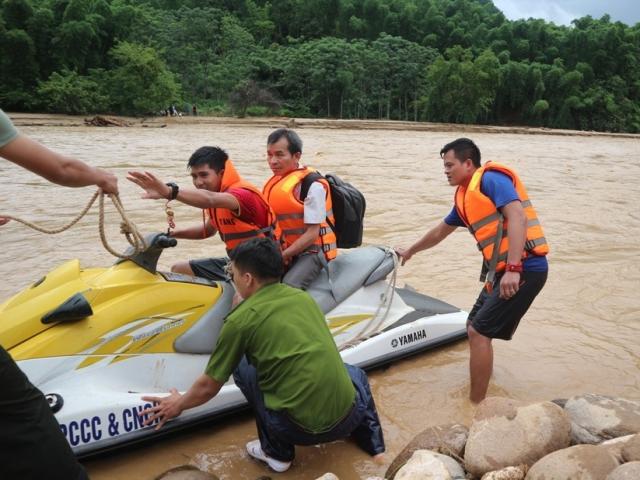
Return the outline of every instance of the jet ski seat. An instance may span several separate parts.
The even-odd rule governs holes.
[[[329,263],[327,268],[322,270],[320,274],[311,284],[307,291],[316,301],[325,315],[339,304],[361,287],[370,285],[385,278],[395,268],[392,253],[381,247],[373,246],[366,246],[342,253]]]
[[[174,340],[174,349],[180,353],[205,354],[210,354],[214,348],[225,317],[230,310],[235,290],[231,284],[227,282],[220,282],[219,284],[223,290],[219,299],[210,310],[205,313],[191,328]]]
[[[325,315],[361,287],[370,285],[386,277],[394,269],[394,261],[391,253],[380,247],[368,246],[355,249],[339,255],[332,261],[328,265],[312,283],[307,291],[316,301]],[[174,341],[174,347],[177,352],[196,354],[210,354],[214,348],[225,317],[230,310],[234,292],[233,286],[226,282],[220,282],[223,292],[218,302],[196,322],[193,326]]]

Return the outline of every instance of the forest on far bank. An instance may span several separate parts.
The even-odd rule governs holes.
[[[488,0],[0,0],[0,107],[6,110],[78,114],[101,113],[136,115],[158,114],[172,104],[189,114],[195,104],[200,115],[272,115],[358,119],[375,119],[532,126],[618,132],[640,132],[640,23],[632,26],[602,18],[582,17],[566,27],[536,19],[510,21]]]

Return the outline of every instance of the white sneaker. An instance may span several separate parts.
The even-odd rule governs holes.
[[[280,461],[268,456],[262,449],[259,439],[255,440],[251,441],[246,444],[246,449],[249,455],[254,458],[261,461],[266,463],[271,469],[277,472],[284,472],[288,470],[293,462],[286,462]]]

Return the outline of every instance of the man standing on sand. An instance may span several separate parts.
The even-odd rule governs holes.
[[[546,282],[548,270],[546,255],[549,250],[541,226],[523,183],[511,168],[490,161],[481,166],[480,149],[468,138],[460,138],[442,147],[440,153],[449,184],[456,187],[454,207],[446,218],[408,248],[396,248],[403,265],[417,252],[436,246],[459,226],[467,227],[475,239],[484,259],[481,280],[486,282],[468,317],[467,328],[470,350],[470,400],[476,404],[485,398],[493,367],[492,339],[510,340],[522,318]]]
[[[78,463],[53,414],[42,392],[33,385],[4,348],[0,346],[0,443],[0,479],[11,479],[88,480],[85,469]],[[26,136],[19,133],[4,112],[0,109],[0,156],[54,183],[70,187],[96,185],[108,194],[118,194],[117,179],[114,175],[52,151]],[[0,225],[6,224],[10,220],[0,216]]]
[[[304,291],[279,283],[284,268],[279,246],[269,239],[259,238],[240,244],[231,254],[230,273],[237,292],[245,299],[227,315],[205,371],[183,395],[172,389],[169,397],[142,397],[155,404],[139,414],[146,417],[145,426],[158,421],[157,429],[186,409],[201,405],[216,396],[231,374],[254,411],[259,438],[246,444],[248,454],[278,472],[288,471],[295,456],[295,445],[312,445],[334,441],[351,436],[362,449],[381,462],[385,448],[382,430],[366,374],[359,368],[344,364],[322,313],[314,300]]]

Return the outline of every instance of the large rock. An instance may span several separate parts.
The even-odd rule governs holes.
[[[570,446],[570,423],[562,408],[552,402],[544,402],[527,405],[505,398],[489,397],[479,405],[469,432],[464,458],[467,471],[479,477],[489,472],[511,466],[523,465],[530,466],[549,453]]]
[[[435,453],[427,450],[416,450],[408,461],[398,471],[395,476],[395,480],[453,480],[445,464],[439,459]]]
[[[605,440],[640,432],[640,402],[611,397],[592,394],[571,397],[566,403],[564,408],[571,421],[571,427],[572,443],[577,444],[598,444]]]
[[[481,480],[524,480],[528,469],[528,467],[524,465],[519,466],[515,466],[507,467],[503,469],[487,473],[482,476]]]
[[[519,401],[503,397],[488,397],[480,403],[474,413],[473,422],[488,419],[495,417],[506,417],[512,419],[517,415],[517,409],[525,405],[525,404]]]
[[[623,450],[628,446],[626,445],[631,443],[637,436],[640,441],[640,435],[629,435],[622,437],[620,437],[602,442],[599,446],[607,449],[610,453],[614,455],[619,464],[624,462],[633,460],[635,458],[625,459],[623,455]],[[633,449],[629,451],[629,455],[633,457]]]
[[[218,477],[212,474],[203,471],[192,465],[182,465],[166,471],[154,479],[157,480],[218,480]]]
[[[624,462],[631,462],[640,461],[640,434],[635,434],[629,441],[625,443],[621,450],[622,456]]]
[[[393,479],[395,474],[408,460],[416,450],[428,450],[460,458],[464,449],[468,434],[468,428],[459,424],[450,424],[448,425],[430,427],[415,436],[395,458],[385,473],[385,478]]]
[[[636,480],[640,479],[640,461],[635,461],[627,463],[616,468],[606,477],[606,480]]]
[[[434,451],[434,455],[444,464],[447,469],[452,480],[465,480],[466,478],[465,471],[458,461],[446,455],[440,454]]]
[[[613,455],[604,448],[593,445],[578,445],[554,452],[541,459],[532,466],[524,480],[576,479],[583,480],[602,480],[619,465]]]

